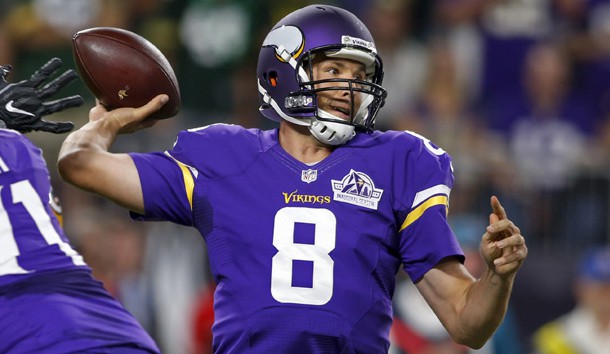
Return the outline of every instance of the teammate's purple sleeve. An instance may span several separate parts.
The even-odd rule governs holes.
[[[27,353],[108,352],[129,354],[146,353],[159,353],[157,346],[132,315],[125,310],[91,274],[91,270],[77,251],[71,247],[50,204],[51,185],[49,173],[40,149],[33,145],[24,135],[10,129],[0,129],[0,353]]]

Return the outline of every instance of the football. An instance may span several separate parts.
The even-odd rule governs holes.
[[[145,38],[133,32],[124,29],[112,27],[96,27],[79,31],[73,36],[72,47],[76,68],[81,78],[90,91],[106,108],[110,110],[122,107],[139,107],[144,105],[158,94],[165,94],[169,95],[169,101],[157,112],[146,119],[166,119],[174,116],[179,112],[181,103],[180,92],[178,82],[172,67],[167,59],[159,49]]]

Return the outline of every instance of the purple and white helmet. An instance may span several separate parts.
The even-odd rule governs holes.
[[[341,145],[353,137],[356,129],[367,131],[372,131],[377,113],[384,103],[387,92],[381,86],[383,75],[383,68],[381,59],[377,54],[373,38],[367,28],[355,15],[341,8],[325,5],[310,5],[287,15],[274,26],[263,42],[259,57],[257,73],[261,104],[260,109],[261,113],[268,118],[278,122],[283,119],[298,125],[308,126],[312,134],[323,143],[331,145]],[[344,58],[354,60],[364,64],[366,72],[365,80],[350,79],[312,80],[311,62],[315,55],[323,52],[328,57]],[[352,107],[349,120],[344,120],[329,113],[321,110],[317,106],[317,93],[325,90],[349,90],[352,99],[354,92],[359,92],[362,97],[360,107]],[[339,85],[334,87],[314,88],[314,84],[336,81]]]

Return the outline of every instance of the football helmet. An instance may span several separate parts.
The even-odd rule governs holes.
[[[288,14],[275,25],[263,41],[258,60],[257,78],[261,104],[260,111],[266,117],[278,122],[283,119],[298,125],[308,126],[311,133],[320,141],[329,145],[340,145],[345,143],[355,135],[355,130],[372,131],[377,113],[384,103],[388,92],[381,86],[383,78],[383,67],[381,58],[377,54],[374,41],[369,31],[357,17],[348,11],[337,7],[325,5],[310,5]],[[330,58],[342,58],[354,60],[363,64],[365,68],[366,76],[363,80],[355,79],[337,79],[317,80],[313,77],[312,62],[315,56],[322,54]],[[349,90],[352,104],[347,121],[317,108],[317,93],[328,90]],[[354,107],[356,94],[361,95],[359,107]],[[328,86],[329,82],[336,83]],[[318,87],[322,83],[324,87]]]

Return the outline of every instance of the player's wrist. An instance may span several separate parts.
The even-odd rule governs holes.
[[[506,287],[510,288],[513,280],[515,276],[515,273],[505,274],[499,273],[495,268],[487,266],[480,279],[484,281],[488,284],[494,287]]]
[[[90,121],[79,129],[71,133],[66,140],[66,143],[73,146],[78,150],[98,150],[107,151],[110,147],[118,135],[120,127],[115,123],[110,120],[100,119],[101,120]]]

